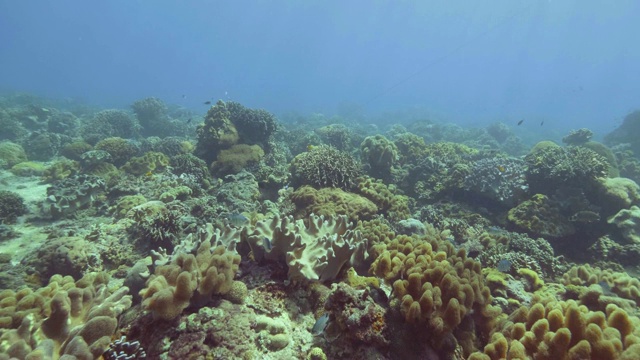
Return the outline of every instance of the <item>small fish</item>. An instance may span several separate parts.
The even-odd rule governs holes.
[[[611,290],[611,286],[604,280],[603,280],[598,283],[602,289],[604,295],[609,296],[615,296],[616,294]]]
[[[506,232],[505,230],[497,226],[492,226],[484,230],[491,235],[498,235],[502,234]]]
[[[502,165],[498,165],[497,168],[500,172],[505,172],[506,170],[507,169],[503,166]]]
[[[248,222],[248,218],[242,214],[240,213],[234,213],[230,215],[229,214],[228,219],[229,223],[235,227],[241,227]]]
[[[192,119],[193,118],[189,118],[186,122],[187,124],[191,123]]]
[[[187,97],[184,93],[182,96],[183,99],[186,99]]]
[[[600,221],[600,215],[596,212],[591,211],[587,210],[582,210],[584,211],[579,211],[573,215],[569,217],[569,220],[573,222],[589,223],[596,222]]]
[[[323,315],[319,317],[312,328],[311,332],[314,336],[318,336],[322,334],[327,327],[329,322],[329,313],[324,313]]]
[[[272,249],[272,245],[271,241],[268,237],[264,237],[262,241],[263,246],[265,250],[265,251],[270,252]]]
[[[312,151],[316,146],[311,144],[310,143],[307,147],[307,151]]]
[[[517,124],[518,126],[522,124],[524,120],[523,118],[522,120],[520,120]]]
[[[541,121],[540,125],[541,127],[544,123],[544,121]]]
[[[211,105],[212,102],[210,101],[205,101],[204,104],[207,105]]]
[[[152,177],[153,175],[154,174],[150,171],[149,171],[145,173],[145,176],[148,177]]]

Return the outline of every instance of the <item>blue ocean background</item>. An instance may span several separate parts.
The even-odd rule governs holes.
[[[126,108],[137,99],[153,96],[204,114],[208,108],[203,101],[220,99],[237,101],[254,108],[263,108],[286,119],[285,114],[332,113],[361,122],[398,123],[420,116],[467,126],[481,126],[498,121],[513,124],[525,120],[515,131],[565,134],[570,129],[589,127],[599,137],[617,127],[626,114],[638,107],[640,88],[640,49],[638,45],[640,2],[629,0],[610,2],[588,0],[546,1],[521,0],[479,1],[211,1],[8,1],[0,1],[0,91],[21,91],[46,97],[79,99],[102,107]]]

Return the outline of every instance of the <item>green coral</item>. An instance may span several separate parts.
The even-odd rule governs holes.
[[[209,163],[213,162],[216,158],[221,150],[229,148],[239,142],[239,136],[238,131],[231,120],[231,114],[223,100],[219,100],[216,105],[210,108],[205,117],[205,122],[197,127],[197,137],[198,139],[195,150],[195,154]]]
[[[216,161],[211,166],[212,173],[222,176],[237,173],[248,166],[258,163],[264,156],[264,152],[261,147],[257,145],[237,144],[228,149],[221,150],[217,157]]]
[[[26,214],[28,210],[24,203],[23,198],[19,195],[15,193],[10,191],[0,190],[0,224],[10,224],[15,222],[19,216]]]
[[[79,140],[63,145],[60,151],[60,154],[72,160],[80,161],[82,154],[93,149],[93,147],[85,141]]]
[[[599,142],[593,141],[589,141],[580,145],[595,152],[605,158],[607,162],[608,166],[608,177],[614,178],[620,176],[620,172],[618,166],[616,158],[612,150],[605,145]]]
[[[144,156],[131,158],[121,169],[130,174],[139,176],[141,175],[150,174],[154,172],[161,171],[169,165],[170,159],[164,154],[157,152],[148,152],[143,155]]]
[[[509,210],[508,215],[508,221],[521,230],[525,231],[532,236],[553,237],[561,237],[573,234],[575,230],[574,226],[570,223],[566,217],[562,215],[556,205],[546,196],[542,194],[536,194],[530,199]]]
[[[400,194],[398,189],[392,185],[385,185],[382,181],[373,179],[366,176],[358,178],[358,188],[357,192],[373,202],[379,209],[379,213],[384,215],[388,219],[392,221],[399,221],[410,217],[409,201],[409,197]]]
[[[270,113],[261,109],[250,109],[245,107],[239,103],[231,101],[226,103],[226,107],[229,112],[229,118],[237,130],[240,138],[240,142],[247,144],[259,144],[266,145],[269,139],[276,129],[277,125],[275,117]]]
[[[9,168],[19,163],[27,161],[27,156],[25,150],[19,145],[15,143],[7,141],[2,141],[4,142],[0,142],[0,167]]]
[[[192,194],[192,190],[186,186],[182,185],[180,186],[174,187],[169,190],[162,193],[159,198],[162,202],[167,203],[177,200],[185,200],[189,198]]]
[[[357,179],[362,173],[361,165],[349,154],[330,146],[322,145],[313,148],[309,151],[298,155],[291,162],[292,185],[296,186],[309,185],[319,188],[326,187],[336,187],[347,191],[354,188],[357,183]]]
[[[325,188],[318,190],[308,186],[302,186],[291,194],[290,198],[299,210],[297,218],[308,218],[311,214],[322,215],[329,217],[335,215],[346,215],[350,221],[354,221],[370,219],[378,212],[378,207],[371,201],[363,196],[347,192],[337,188]]]
[[[94,150],[101,150],[105,151],[111,155],[112,160],[113,164],[117,166],[121,166],[127,162],[132,156],[138,152],[138,149],[133,144],[126,140],[122,138],[118,137],[110,137],[100,141],[95,145]]]
[[[40,176],[45,172],[45,167],[42,163],[27,161],[14,165],[10,170],[14,175],[22,177],[36,176]]]
[[[124,218],[127,213],[133,208],[137,206],[147,202],[147,199],[142,195],[125,195],[120,198],[117,202],[115,206],[111,210],[111,211],[116,219]]]
[[[339,124],[332,124],[316,129],[315,132],[317,133],[324,143],[343,151],[349,151],[353,135],[349,129],[345,125]]]
[[[365,138],[360,147],[363,161],[369,165],[369,174],[372,176],[383,179],[390,179],[392,167],[398,162],[398,150],[395,144],[382,135],[374,135]]]
[[[462,144],[447,142],[426,145],[421,158],[415,160],[415,163],[408,164],[409,171],[406,179],[400,184],[403,190],[409,194],[413,194],[422,200],[432,200],[464,187],[465,179],[471,174],[471,163],[478,154],[478,150],[474,149]]]
[[[58,180],[62,180],[79,173],[80,167],[79,163],[77,161],[62,159],[53,163],[45,169],[42,175],[44,181],[48,182],[52,182]]]

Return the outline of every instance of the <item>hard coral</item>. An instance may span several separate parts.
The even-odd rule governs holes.
[[[150,173],[161,171],[168,166],[170,162],[169,158],[165,155],[161,153],[155,152],[146,152],[143,156],[139,157],[134,157],[129,160],[126,164],[122,166],[122,170],[133,175],[138,175],[138,176]]]
[[[368,171],[370,175],[377,178],[389,180],[391,177],[391,171],[393,166],[397,164],[399,155],[398,150],[395,144],[382,135],[371,136],[366,137],[360,146],[363,160],[369,167]]]
[[[360,164],[350,155],[330,146],[321,145],[313,148],[309,151],[298,155],[291,161],[292,185],[296,186],[309,185],[319,188],[326,187],[337,187],[347,191],[354,188],[357,183],[357,178],[363,173]]]
[[[4,142],[0,142],[0,167],[9,168],[17,164],[22,162],[27,161],[27,156],[25,150],[19,145],[15,143],[7,141],[2,141]]]
[[[219,100],[216,105],[210,108],[206,115],[204,123],[198,126],[197,131],[198,141],[195,150],[195,154],[209,163],[213,162],[216,158],[221,150],[226,149],[237,143],[239,139],[238,131],[231,120],[231,114],[227,106],[223,101]]]
[[[0,190],[0,223],[9,224],[14,223],[18,217],[23,215],[27,213],[28,209],[24,204],[24,201],[22,197],[16,193],[10,191]]]
[[[257,164],[264,157],[264,152],[261,147],[257,145],[237,144],[228,149],[221,150],[218,155],[215,162],[211,166],[212,173],[222,176],[230,174],[236,174],[248,166]]]
[[[118,137],[112,137],[101,140],[97,143],[94,148],[96,150],[102,150],[108,152],[112,158],[113,164],[117,166],[121,166],[127,162],[131,157],[135,155],[138,151],[137,147],[130,142],[122,138]]]
[[[302,186],[293,192],[290,197],[300,212],[301,217],[308,217],[312,214],[327,216],[338,215],[346,215],[349,219],[354,221],[370,219],[378,212],[377,206],[372,202],[366,198],[359,195],[347,192],[337,188],[325,188],[317,190],[309,186]]]

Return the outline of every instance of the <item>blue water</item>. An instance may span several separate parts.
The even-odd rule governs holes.
[[[614,129],[628,112],[639,106],[640,80],[640,50],[636,38],[640,31],[640,1],[620,0],[613,2],[576,0],[427,1],[148,1],[0,1],[0,90],[21,91],[56,98],[80,98],[97,105],[126,108],[137,99],[152,96],[205,113],[204,100],[231,99],[253,108],[264,108],[276,114],[290,112],[350,115],[366,121],[380,121],[384,112],[411,112],[464,125],[481,125],[497,121],[512,123],[525,119],[517,131],[540,131],[540,123],[559,132],[587,126],[599,136]],[[397,117],[386,121],[402,121]]]

